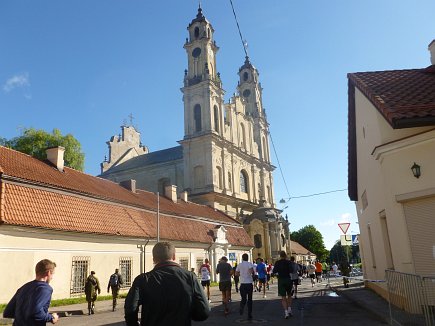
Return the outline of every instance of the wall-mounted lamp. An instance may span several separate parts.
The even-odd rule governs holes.
[[[413,166],[411,168],[413,174],[415,178],[419,178],[421,174],[420,166],[414,162]]]

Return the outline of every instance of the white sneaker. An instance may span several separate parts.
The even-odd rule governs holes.
[[[287,311],[288,314],[291,318],[293,315],[292,310],[290,306]]]
[[[289,318],[289,314],[287,310],[286,309],[284,318],[287,319]]]

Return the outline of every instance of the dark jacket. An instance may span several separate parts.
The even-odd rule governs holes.
[[[92,301],[96,301],[97,295],[97,293],[100,294],[101,290],[98,278],[92,275],[89,275],[86,281],[85,286],[85,293],[87,302]]]
[[[292,269],[290,263],[290,261],[286,259],[281,259],[277,261],[276,260],[273,270],[274,275],[278,274],[278,278],[281,279],[286,278],[290,278],[290,274],[292,273]]]
[[[191,320],[195,320],[199,321],[207,319],[209,314],[209,305],[202,288],[193,273],[182,268],[176,263],[171,261],[167,261],[156,265],[152,271],[140,275],[136,277],[130,289],[125,301],[125,319],[128,326],[138,326],[138,314],[139,306],[142,305],[140,325],[191,325]]]
[[[52,321],[53,317],[48,311],[53,290],[51,286],[46,282],[34,280],[23,285],[16,293],[7,305],[3,313],[4,318],[15,318],[13,325],[16,326],[45,326],[47,321],[48,322]]]

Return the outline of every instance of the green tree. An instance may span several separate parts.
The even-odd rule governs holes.
[[[356,263],[360,263],[359,245],[346,246],[342,246],[340,240],[337,240],[337,241],[330,251],[330,256],[331,262],[334,261],[338,264],[342,263],[343,262],[348,262],[353,264]]]
[[[64,158],[65,166],[67,166],[80,171],[83,171],[84,167],[84,154],[81,150],[81,144],[73,135],[69,134],[63,136],[59,129],[54,129],[51,134],[43,130],[38,130],[31,128],[27,128],[22,131],[22,135],[8,140],[0,137],[0,145],[6,146],[16,150],[30,155],[41,160],[46,160],[46,154],[45,150],[50,147],[61,146],[65,148]]]
[[[326,249],[324,243],[322,234],[312,225],[308,225],[297,231],[291,232],[291,240],[298,242],[300,244],[316,255],[318,259],[323,261],[328,257],[329,253]]]

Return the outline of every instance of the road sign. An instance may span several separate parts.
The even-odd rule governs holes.
[[[236,259],[236,254],[234,253],[229,253],[229,260],[231,261],[235,261]]]
[[[352,235],[352,245],[359,245],[359,234],[355,235]]]
[[[340,238],[342,247],[343,246],[348,246],[352,245],[352,236],[350,235],[341,235]]]
[[[348,229],[349,229],[350,223],[339,223],[338,225],[340,229],[341,229],[344,234],[346,234]]]

